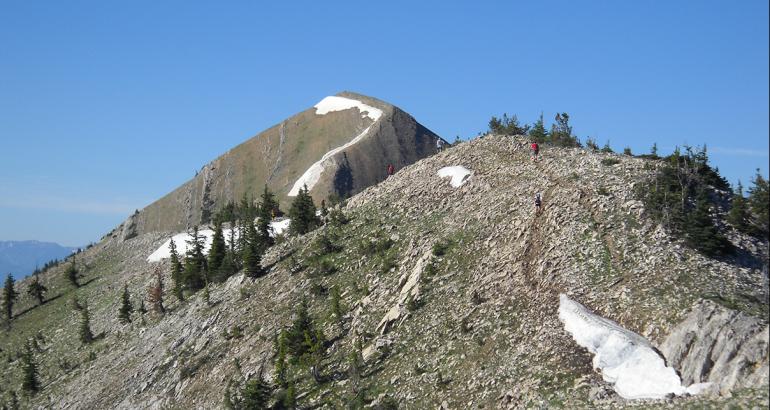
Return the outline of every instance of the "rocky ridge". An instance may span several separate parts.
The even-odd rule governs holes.
[[[153,266],[144,259],[164,241],[169,233],[140,234],[128,240],[109,239],[84,252],[81,261],[89,284],[76,293],[91,302],[94,329],[106,335],[91,347],[78,347],[75,318],[61,299],[19,315],[19,321],[47,323],[39,356],[43,367],[44,393],[33,400],[39,406],[95,408],[177,407],[204,408],[220,407],[228,380],[237,376],[273,375],[274,335],[290,323],[292,310],[305,297],[330,342],[320,366],[322,382],[317,384],[306,370],[294,369],[302,407],[336,408],[349,401],[352,381],[347,374],[347,356],[359,342],[366,362],[360,382],[372,404],[391,397],[404,408],[521,408],[544,407],[593,408],[725,405],[768,405],[767,378],[755,377],[767,368],[767,303],[762,288],[761,264],[767,258],[767,244],[740,236],[756,249],[745,257],[714,261],[680,244],[644,215],[644,207],[634,196],[633,187],[654,170],[655,161],[570,149],[544,148],[542,162],[530,162],[523,138],[489,136],[458,145],[407,167],[348,200],[342,210],[351,220],[333,234],[341,250],[329,256],[336,269],[332,274],[317,274],[312,266],[301,268],[324,229],[289,239],[270,249],[263,262],[270,273],[255,280],[238,275],[212,288],[209,304],[199,294],[182,304],[168,296],[170,312],[163,317],[150,315],[123,326],[116,319],[120,284],[126,282],[134,293],[142,293],[152,281]],[[686,380],[722,380],[731,369],[755,366],[758,371],[738,373],[711,396],[673,398],[668,401],[624,401],[592,370],[590,354],[576,345],[558,320],[558,294],[565,293],[593,311],[645,337],[660,350]],[[457,189],[435,174],[440,168],[457,165],[470,169],[471,177]],[[747,341],[731,345],[746,358],[739,364],[719,359],[732,328]],[[346,313],[341,323],[329,319],[328,289],[340,288]],[[712,345],[699,335],[686,336],[706,320],[721,331]],[[707,355],[719,364],[695,378],[694,371]],[[531,201],[536,192],[543,193],[544,210],[536,215]],[[13,337],[26,338],[37,331],[31,326]],[[50,271],[49,284],[60,280],[61,270]],[[73,369],[62,371],[62,358],[72,361]],[[18,369],[4,372],[5,379],[18,378]],[[366,251],[368,244],[382,244],[375,253]],[[611,157],[619,161],[611,165],[601,160]],[[159,265],[168,273],[167,261]]]

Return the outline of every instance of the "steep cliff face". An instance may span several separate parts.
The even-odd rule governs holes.
[[[319,202],[333,194],[348,197],[384,179],[387,175],[387,165],[392,164],[398,169],[436,152],[436,141],[440,138],[397,107],[376,99],[344,91],[335,96],[325,98],[315,106],[299,113],[266,130],[222,155],[203,167],[195,177],[167,195],[143,209],[129,221],[137,234],[157,231],[180,230],[209,221],[213,213],[227,202],[240,200],[244,194],[256,197],[266,185],[277,194],[280,202],[286,206],[290,201],[290,196],[306,183],[315,200]]]
[[[353,196],[339,209],[350,219],[271,246],[262,262],[268,273],[254,280],[237,273],[222,284],[212,284],[206,300],[203,290],[180,302],[167,291],[165,315],[136,313],[132,324],[121,324],[116,317],[124,282],[135,299],[145,296],[158,268],[170,289],[170,261],[148,262],[147,257],[167,240],[169,232],[141,233],[123,242],[119,237],[101,242],[77,257],[86,285],[75,290],[67,284],[63,265],[46,273],[43,280],[57,298],[39,307],[27,294],[18,303],[13,331],[0,334],[0,348],[13,352],[29,338],[39,339],[36,359],[43,370],[43,393],[25,400],[35,406],[58,408],[215,408],[221,406],[229,382],[262,376],[276,381],[276,336],[291,326],[301,300],[307,301],[314,322],[327,338],[312,372],[307,363],[289,361],[284,373],[294,385],[300,408],[341,408],[359,398],[370,405],[390,400],[405,408],[609,408],[641,405],[615,394],[606,374],[597,373],[590,350],[582,347],[559,319],[560,293],[582,305],[621,334],[635,334],[626,341],[663,353],[660,359],[680,373],[682,384],[715,381],[719,387],[696,396],[679,396],[640,403],[645,407],[767,407],[767,367],[767,304],[761,267],[767,257],[767,242],[741,236],[735,245],[752,241],[751,249],[743,246],[740,258],[711,259],[685,246],[645,216],[643,204],[635,198],[634,188],[656,168],[656,161],[571,149],[543,148],[541,162],[530,162],[525,139],[490,135],[456,146],[399,170],[395,175]],[[85,347],[77,339],[79,317],[68,305],[74,295],[90,304],[94,332],[105,336]],[[10,354],[3,386],[19,386],[21,360]],[[543,196],[543,209],[536,213],[532,199],[536,192]],[[332,315],[334,291],[338,291],[340,316]],[[721,301],[724,306],[702,305],[705,298]],[[354,161],[342,159],[345,168],[354,169]],[[325,265],[315,264],[321,251]]]

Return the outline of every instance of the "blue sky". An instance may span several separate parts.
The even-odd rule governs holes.
[[[635,152],[646,152],[655,141],[665,154],[679,144],[708,145],[712,161],[732,183],[740,179],[747,185],[757,166],[767,175],[768,153],[768,1],[659,1],[419,2],[245,2],[48,2],[4,1],[0,8],[0,240],[39,239],[75,246],[94,241],[132,213],[188,180],[204,164],[244,140],[329,95],[348,89],[395,103],[444,138],[470,137],[485,129],[489,116],[509,112],[530,123],[543,111],[548,120],[558,111],[569,112],[576,135],[610,142],[617,151],[628,145]]]

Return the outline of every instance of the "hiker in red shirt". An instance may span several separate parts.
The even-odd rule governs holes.
[[[394,174],[395,169],[393,165],[391,164],[390,163],[387,167],[387,175],[390,176]]]
[[[533,141],[530,147],[531,155],[531,160],[534,161],[538,159],[539,151],[539,147],[537,143]]]

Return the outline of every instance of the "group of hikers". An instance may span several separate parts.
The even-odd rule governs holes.
[[[539,144],[533,141],[530,145],[530,157],[531,161],[535,162],[540,160],[539,153]],[[542,198],[540,193],[536,193],[534,200],[535,210],[536,214],[538,214],[543,210],[542,202]],[[436,148],[437,152],[441,152],[443,150],[445,143],[441,138],[436,138]],[[390,162],[387,166],[387,175],[388,177],[392,176],[395,172],[395,167]]]

